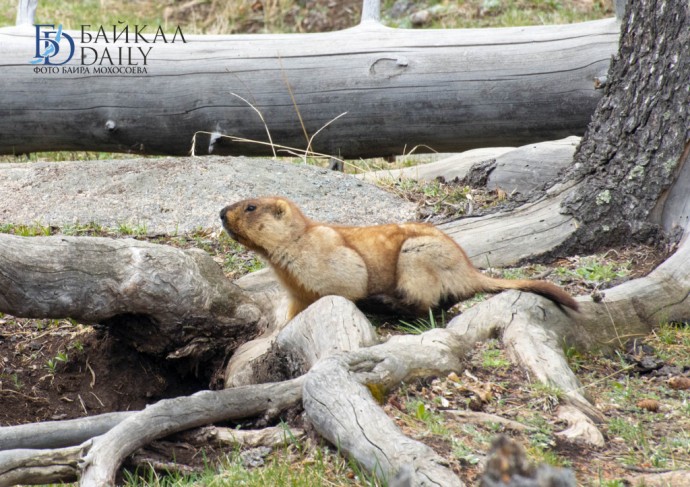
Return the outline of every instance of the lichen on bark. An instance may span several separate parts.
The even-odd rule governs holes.
[[[661,0],[632,0],[628,5],[621,28],[621,40],[618,54],[612,61],[604,94],[574,158],[574,165],[565,177],[581,181],[577,189],[565,199],[561,211],[574,216],[582,223],[575,236],[566,245],[566,251],[575,252],[619,244],[632,239],[639,241],[657,241],[660,235],[659,226],[652,213],[659,200],[672,185],[682,165],[684,150],[690,139],[690,48],[690,7],[687,2],[670,4]]]

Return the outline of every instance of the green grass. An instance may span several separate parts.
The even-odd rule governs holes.
[[[132,26],[137,25],[163,26],[164,30],[172,33],[177,25],[181,25],[185,33],[232,33],[250,30],[254,32],[298,32],[305,29],[300,20],[317,15],[326,17],[336,15],[346,19],[345,24],[352,26],[359,22],[359,8],[343,10],[325,8],[321,5],[308,7],[293,0],[266,0],[262,2],[263,9],[257,10],[252,8],[256,3],[252,0],[241,0],[230,2],[211,0],[201,2],[192,8],[184,5],[190,2],[167,2],[163,4],[145,1],[85,0],[79,2],[64,0],[47,0],[39,3],[36,15],[37,23],[60,22],[68,29],[79,29],[82,24],[111,26],[121,20]],[[416,2],[416,9],[426,8],[431,14],[431,21],[425,28],[499,27],[579,22],[613,15],[610,2],[594,1],[591,5],[573,0],[467,0],[463,2],[452,0],[432,0],[425,2]],[[411,28],[409,15],[395,18],[391,15],[395,0],[383,0],[382,5],[382,22],[390,27]],[[0,0],[0,26],[15,24],[17,0]]]
[[[606,283],[616,279],[625,277],[630,274],[632,264],[630,261],[620,262],[611,262],[606,260],[606,255],[601,256],[594,256],[582,259],[577,265],[576,269],[559,268],[555,269],[555,274],[562,277],[572,277],[583,280],[588,283]]]
[[[215,487],[235,485],[263,487],[268,486],[312,487],[317,486],[378,486],[385,485],[363,471],[358,465],[346,460],[332,449],[324,447],[306,448],[306,449],[288,447],[277,450],[266,458],[263,467],[249,468],[244,465],[238,452],[231,453],[218,468],[207,468],[204,472],[190,475],[175,473],[164,475],[148,470],[140,476],[130,473],[125,474],[126,485],[133,487],[141,486],[154,487],[164,487],[202,485],[209,487]]]
[[[506,369],[512,366],[512,363],[507,359],[503,350],[499,346],[498,340],[489,340],[485,342],[486,348],[481,353],[481,362],[483,367],[488,368]]]
[[[437,323],[436,318],[431,310],[429,310],[429,318],[419,318],[413,321],[400,320],[398,325],[395,327],[397,331],[407,334],[418,335],[435,328],[445,328],[446,322],[445,313],[442,311],[440,318],[440,323]]]
[[[0,162],[52,162],[75,161],[104,160],[111,159],[129,159],[134,156],[129,153],[115,153],[105,152],[83,151],[46,151],[48,152],[34,153],[26,155],[13,156],[11,155],[0,156]],[[135,157],[162,157],[160,156],[146,156],[138,154]]]
[[[596,19],[613,15],[609,2],[593,2],[590,9],[585,3],[563,0],[468,0],[461,2],[450,0],[437,0],[426,2],[432,19],[424,28],[464,28],[487,27],[506,27],[532,25],[573,23]],[[392,27],[408,28],[412,27],[409,16],[392,19],[388,13],[395,2],[391,0],[385,0],[383,11],[384,23]]]
[[[36,223],[30,225],[5,223],[7,224],[0,224],[0,233],[6,233],[24,237],[43,236],[47,236],[52,235],[54,230],[52,227],[43,225]]]

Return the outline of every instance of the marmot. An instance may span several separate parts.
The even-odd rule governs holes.
[[[405,314],[422,315],[432,308],[448,307],[481,292],[498,292],[509,288],[537,293],[561,305],[577,310],[579,305],[569,294],[554,284],[545,281],[495,279],[483,274],[472,265],[465,253],[455,241],[431,224],[412,223],[357,227],[332,225],[315,222],[306,217],[294,203],[282,197],[265,197],[240,201],[221,209],[220,216],[225,230],[236,241],[259,254],[268,261],[291,297],[288,319],[292,318],[321,297],[328,295],[340,295],[360,305],[376,303]]]

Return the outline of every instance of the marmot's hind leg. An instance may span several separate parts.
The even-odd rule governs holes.
[[[397,267],[397,283],[396,292],[409,307],[419,309],[423,315],[429,308],[435,309],[441,306],[448,306],[474,295],[477,291],[473,285],[477,271],[472,267],[464,253],[456,243],[444,235],[440,239],[438,235],[407,238],[401,249]]]

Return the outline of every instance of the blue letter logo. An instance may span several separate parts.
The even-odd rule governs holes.
[[[46,29],[41,32],[41,27],[55,29],[55,24],[40,24],[36,26],[36,50],[34,59],[30,61],[30,64],[62,65],[67,63],[73,57],[75,49],[74,41],[70,35],[62,32],[62,24],[58,25],[57,30],[50,30]],[[60,51],[60,44],[63,39],[66,39],[69,45],[69,55],[66,60],[56,63],[51,62],[51,58],[57,56]]]

